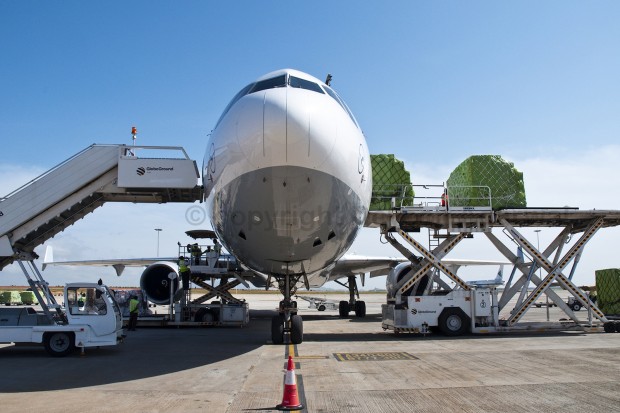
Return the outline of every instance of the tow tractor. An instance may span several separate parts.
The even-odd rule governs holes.
[[[69,283],[64,288],[64,308],[57,303],[48,286],[43,280],[33,261],[28,261],[37,278],[36,282],[30,277],[22,261],[18,261],[28,280],[43,310],[42,314],[29,306],[0,309],[0,343],[42,343],[49,354],[55,357],[66,356],[79,347],[83,353],[85,348],[115,345],[121,342],[123,337],[121,309],[107,286],[94,283]]]
[[[328,300],[324,298],[307,296],[300,295],[296,295],[295,297],[309,302],[309,308],[313,308],[319,311],[332,310],[338,310],[338,305],[336,302]]]

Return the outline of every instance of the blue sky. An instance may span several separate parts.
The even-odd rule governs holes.
[[[214,2],[200,1],[167,2],[159,1],[104,2],[52,1],[1,2],[0,7],[0,169],[0,192],[6,193],[92,143],[129,143],[131,125],[139,127],[139,145],[182,145],[200,165],[207,136],[231,97],[246,84],[266,72],[285,67],[296,68],[323,79],[328,72],[334,76],[332,84],[353,110],[367,137],[371,153],[396,153],[410,168],[415,183],[442,183],[457,164],[472,154],[500,154],[524,171],[528,200],[540,206],[576,205],[585,208],[620,209],[615,163],[620,152],[620,2],[534,1],[504,2],[483,1],[297,2],[271,1]],[[96,257],[153,255],[154,227],[163,227],[161,246],[173,246],[182,233],[184,206],[107,205],[51,241],[75,257],[70,245],[92,245]],[[376,234],[363,234],[357,251],[365,254],[394,252],[376,245]],[[126,245],[93,247],[109,231],[128,240]],[[137,224],[130,234],[113,224],[118,214],[133,216]],[[602,258],[596,258],[587,270],[589,275]],[[145,221],[145,215],[159,222]]]

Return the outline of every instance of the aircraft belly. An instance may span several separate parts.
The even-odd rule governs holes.
[[[286,274],[313,273],[322,269],[344,254],[353,241],[364,221],[367,209],[358,195],[341,181],[329,174],[308,168],[289,166],[279,166],[260,169],[240,176],[231,182],[221,191],[213,211],[214,227],[230,252],[251,269],[268,274]]]

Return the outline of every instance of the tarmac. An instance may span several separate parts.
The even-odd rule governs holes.
[[[449,338],[438,335],[425,336],[392,333],[381,329],[380,305],[386,300],[383,294],[361,294],[367,304],[367,317],[341,319],[336,311],[319,312],[308,308],[305,301],[299,301],[299,314],[304,318],[304,343],[297,345],[274,345],[270,343],[270,320],[280,299],[278,294],[237,296],[249,300],[251,323],[245,328],[138,328],[121,345],[87,350],[83,357],[79,353],[63,358],[51,358],[41,346],[0,345],[0,409],[5,412],[30,411],[63,412],[271,412],[282,401],[287,355],[294,355],[299,396],[306,412],[580,412],[620,412],[620,334],[567,332],[561,333],[519,333]],[[546,319],[546,308],[530,310],[525,316],[537,320]],[[549,311],[551,321],[561,317],[557,308]],[[339,301],[347,297],[327,295],[328,299]]]

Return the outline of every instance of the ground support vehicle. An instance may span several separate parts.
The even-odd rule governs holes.
[[[299,298],[309,302],[309,308],[313,308],[319,311],[332,310],[336,310],[340,307],[336,302],[328,300],[323,298],[317,297],[313,297],[300,295],[296,295],[296,298]]]
[[[585,292],[571,281],[585,245],[600,229],[620,225],[620,211],[591,210],[582,212],[576,208],[545,208],[493,209],[490,191],[487,187],[488,194],[480,199],[449,196],[450,204],[418,202],[415,198],[410,205],[392,199],[392,211],[370,211],[365,226],[379,228],[383,237],[410,262],[403,262],[390,271],[387,282],[387,302],[383,307],[383,328],[399,332],[427,332],[434,326],[450,335],[520,330],[549,330],[610,331],[617,327]],[[442,260],[462,241],[475,235],[483,235],[513,267],[507,281],[500,276],[493,280],[478,282],[465,282],[457,273],[459,266]],[[538,322],[522,322],[524,314],[544,295],[567,316],[556,321]],[[528,240],[521,231],[521,227],[563,228],[546,248]],[[552,289],[556,285],[568,292],[587,312],[586,317],[576,315],[574,301],[572,307]],[[419,232],[423,228],[428,228],[429,240],[428,249],[409,234]],[[501,230],[508,240],[502,240],[492,233],[492,229]],[[399,235],[413,251],[395,238]],[[516,255],[513,249],[517,245]]]
[[[188,271],[184,274],[170,273],[171,281],[170,302],[174,303],[171,307],[167,318],[162,321],[162,325],[173,326],[197,327],[212,326],[228,326],[245,327],[249,322],[249,305],[243,300],[238,299],[231,294],[231,290],[242,284],[248,285],[239,274],[239,266],[235,258],[228,254],[222,254],[215,248],[215,244],[181,246],[179,242],[178,257],[185,257]],[[215,232],[207,230],[193,230],[186,233],[195,239],[216,239]],[[196,297],[192,295],[192,285],[200,288],[206,292],[202,296]],[[191,248],[195,248],[201,253],[193,253]],[[140,317],[137,325],[141,325],[143,321]]]
[[[68,355],[77,348],[98,347],[118,344],[123,339],[120,309],[109,290],[106,286],[89,283],[73,283],[65,285],[64,294],[64,312],[58,307],[58,312],[51,317],[44,313],[39,313],[32,307],[0,308],[0,342],[7,343],[42,343],[49,354],[56,357]],[[87,298],[81,307],[78,302],[83,297]]]

